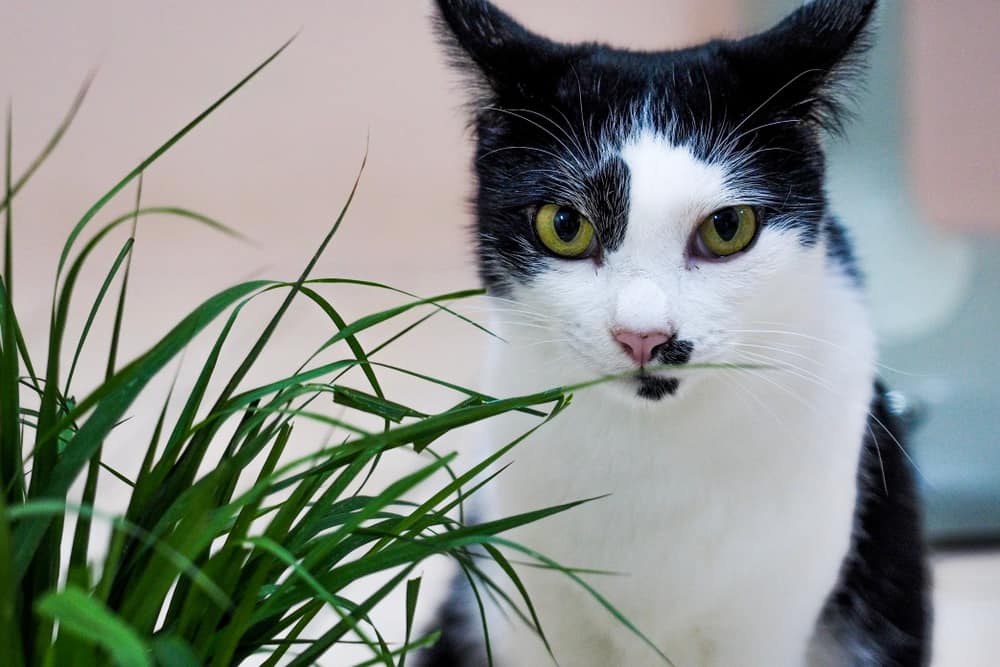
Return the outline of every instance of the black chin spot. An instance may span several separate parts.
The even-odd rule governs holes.
[[[637,391],[637,396],[650,400],[658,401],[668,395],[672,395],[677,391],[680,381],[676,378],[665,378],[653,376],[640,376],[638,379],[639,383],[639,387]]]

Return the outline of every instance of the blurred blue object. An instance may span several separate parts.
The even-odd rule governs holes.
[[[946,325],[923,338],[883,348],[883,362],[896,369],[920,369],[914,374],[885,372],[891,383],[911,404],[908,412],[916,415],[909,447],[915,461],[926,502],[926,519],[929,536],[934,542],[967,544],[1000,541],[1000,369],[1000,245],[1000,241],[985,239],[976,246],[971,292]]]

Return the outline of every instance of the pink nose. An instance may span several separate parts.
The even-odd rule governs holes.
[[[623,349],[640,366],[644,366],[650,362],[653,350],[658,346],[670,341],[670,336],[660,331],[640,333],[622,329],[614,329],[612,333]]]

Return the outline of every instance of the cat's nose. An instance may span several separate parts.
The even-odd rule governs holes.
[[[639,332],[618,328],[614,328],[611,333],[627,354],[640,366],[645,366],[651,361],[655,348],[670,341],[671,335],[660,331]]]

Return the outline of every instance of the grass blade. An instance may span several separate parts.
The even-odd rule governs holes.
[[[4,211],[10,204],[13,198],[29,180],[56,148],[72,123],[86,96],[94,77],[93,72],[85,80],[78,92],[67,113],[40,153],[32,162],[19,179],[8,189],[0,203],[0,211]]]
[[[59,631],[72,633],[80,640],[93,643],[103,648],[120,667],[153,667],[145,644],[129,625],[105,606],[84,591],[74,587],[69,587],[58,593],[50,593],[41,598],[36,606],[38,613],[59,623]]]
[[[422,581],[421,577],[416,577],[407,581],[406,593],[405,614],[404,646],[410,645],[410,641],[417,602]],[[398,667],[405,667],[406,657],[406,653],[402,653]]]
[[[215,101],[149,155],[91,206],[70,232],[65,243],[58,262],[57,278],[61,273],[75,240],[87,225],[101,209],[134,179],[156,161],[173,146],[214,112],[279,56],[293,41],[294,37],[288,40]]]
[[[0,493],[0,647],[4,647],[4,658],[11,667],[22,667],[24,660],[22,645],[22,637],[19,630],[20,626],[17,591],[13,571],[11,533],[4,495]]]
[[[96,408],[70,442],[57,464],[53,467],[49,481],[38,497],[63,498],[82,467],[93,455],[100,443],[136,397],[139,390],[196,335],[220,314],[223,310],[242,297],[267,285],[267,281],[250,281],[222,291],[204,302],[147,352],[121,370],[77,406],[75,412],[82,412],[96,404]],[[52,519],[43,516],[26,522],[16,528],[15,571],[19,579],[27,569]],[[53,438],[71,422],[72,414],[66,416],[48,432],[40,431],[39,439]]]

